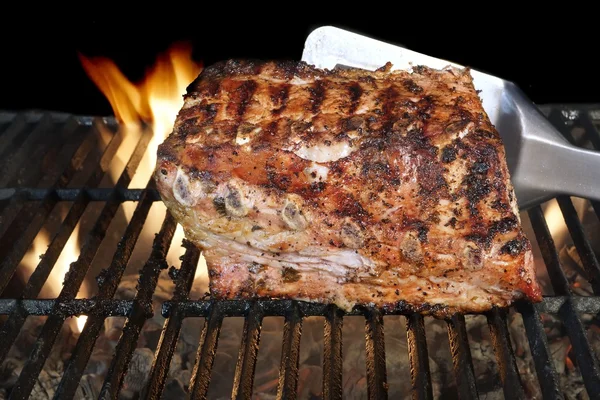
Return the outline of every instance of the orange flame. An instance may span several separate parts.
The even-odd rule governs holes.
[[[183,43],[176,43],[164,53],[158,56],[154,65],[148,70],[144,79],[136,84],[132,83],[119,69],[113,61],[102,57],[89,58],[81,54],[79,56],[82,66],[90,78],[107,98],[117,119],[124,125],[130,128],[137,127],[143,121],[152,124],[153,137],[139,171],[136,175],[143,175],[149,177],[155,165],[157,147],[171,131],[176,117],[183,104],[183,95],[187,86],[198,76],[202,69],[202,64],[194,61],[191,56],[192,50],[190,45]]]
[[[185,43],[175,43],[165,53],[158,55],[155,63],[146,73],[145,77],[141,82],[133,83],[123,74],[113,61],[102,57],[89,58],[79,53],[79,58],[86,73],[108,100],[116,117],[125,129],[139,129],[141,120],[151,125],[153,135],[139,167],[131,183],[131,187],[145,186],[153,173],[156,163],[157,148],[172,131],[175,119],[183,104],[183,96],[188,85],[198,76],[202,69],[202,64],[192,60],[192,47]],[[176,265],[184,250],[180,245],[184,236],[182,228],[178,226],[173,239],[173,244],[167,256],[167,262],[171,265]],[[154,205],[146,223],[152,233],[157,232],[160,227],[160,213],[167,212],[162,202]],[[141,238],[148,247],[154,237]],[[200,267],[196,276],[204,278],[205,274]],[[126,218],[130,219],[133,211],[125,209]]]

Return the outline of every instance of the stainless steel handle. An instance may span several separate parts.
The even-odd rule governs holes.
[[[571,195],[600,201],[600,152],[592,151],[571,145],[530,101],[516,85],[507,82],[505,89],[502,114],[507,117],[500,120],[498,130],[506,135],[503,139],[507,153],[507,159],[520,208],[525,209],[561,194]],[[520,135],[514,135],[515,130],[520,130]]]
[[[560,154],[567,160],[559,164],[565,170],[561,172],[562,178],[562,184],[557,189],[563,193],[595,200],[600,200],[600,152],[575,147],[569,145],[569,148],[564,150],[564,155]]]

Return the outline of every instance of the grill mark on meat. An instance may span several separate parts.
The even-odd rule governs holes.
[[[500,234],[504,234],[514,231],[518,226],[518,219],[514,216],[509,216],[493,222],[488,225],[479,224],[481,225],[473,224],[473,232],[465,236],[466,240],[472,241],[482,248],[489,249],[496,235]]]
[[[234,103],[237,107],[236,114],[238,120],[241,120],[252,97],[258,86],[255,80],[247,80],[242,83],[235,91],[234,99]]]
[[[319,80],[312,85],[308,89],[310,94],[309,101],[310,106],[309,107],[310,111],[314,113],[318,113],[321,106],[325,98],[326,89],[327,81]]]
[[[396,100],[398,95],[398,91],[392,86],[390,86],[383,90],[383,103],[382,110],[384,122],[382,129],[382,134],[387,135],[391,130],[394,122],[392,118],[394,109],[396,104]]]
[[[363,90],[361,86],[358,82],[353,82],[348,88],[350,100],[350,105],[348,113],[351,115],[354,114],[360,102],[360,99],[363,93]]]
[[[178,134],[184,138],[191,135],[195,135],[201,132],[202,128],[199,124],[205,119],[201,117],[193,117],[188,119],[187,119],[180,123],[177,129]]]
[[[182,118],[182,122],[177,126],[177,133],[184,138],[201,132],[202,128],[213,122],[219,110],[220,105],[216,103],[207,104],[205,103],[189,110],[193,115],[186,119]]]
[[[463,130],[471,121],[467,119],[462,119],[460,120],[451,122],[445,126],[444,131],[449,134],[455,134]]]
[[[403,229],[413,230],[417,232],[417,237],[421,243],[428,243],[428,235],[429,229],[426,223],[422,221],[413,219],[404,219],[402,225]]]
[[[274,106],[279,107],[273,109],[271,113],[274,115],[278,115],[282,113],[286,109],[287,105],[287,101],[289,97],[289,93],[290,85],[288,84],[284,84],[271,89],[271,101],[273,102]]]
[[[352,217],[359,221],[364,222],[368,214],[365,210],[362,205],[352,194],[348,193],[339,193],[336,197],[336,201],[333,203],[337,205],[335,212],[338,216],[347,217]]]
[[[184,99],[192,98],[197,97],[214,98],[218,97],[221,86],[221,80],[213,79],[211,80],[195,81],[188,85]]]
[[[428,121],[431,117],[431,112],[435,105],[434,101],[434,97],[431,95],[427,95],[420,98],[417,104],[418,107],[416,116],[418,120],[424,121]]]
[[[423,88],[418,85],[411,79],[405,79],[402,83],[405,88],[410,92],[415,94],[419,94],[423,92]]]

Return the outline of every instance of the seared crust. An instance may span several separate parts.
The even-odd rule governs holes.
[[[211,281],[211,294],[217,298],[280,297],[335,303],[347,309],[357,303],[391,307],[399,303],[417,311],[438,314],[456,312],[482,312],[494,306],[507,306],[517,299],[542,300],[532,263],[531,245],[522,230],[500,136],[491,124],[473,86],[469,70],[416,67],[411,71],[392,71],[389,64],[374,72],[355,69],[320,70],[302,62],[269,62],[229,60],[209,67],[190,85],[172,134],[159,148],[156,178],[164,203],[183,226],[189,239],[204,248]]]

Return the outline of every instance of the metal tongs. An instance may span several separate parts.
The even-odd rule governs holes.
[[[520,209],[525,210],[559,195],[569,195],[600,201],[600,152],[591,151],[571,145],[514,83],[471,69],[476,90],[481,90],[480,96],[485,110],[501,136],[506,150],[507,161]],[[317,67],[331,69],[337,66],[343,66],[374,70],[391,61],[394,69],[407,69],[414,65],[423,65],[439,69],[449,66],[465,68],[458,64],[429,56],[345,30],[330,26],[324,26],[312,31],[306,39],[302,60]]]

